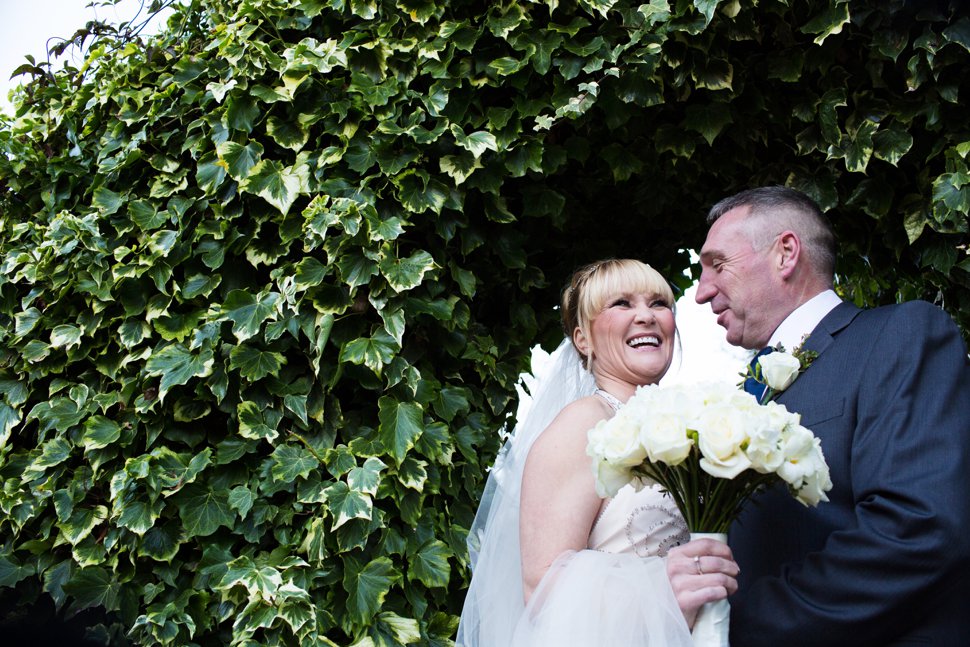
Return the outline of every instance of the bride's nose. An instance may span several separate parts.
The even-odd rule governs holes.
[[[647,304],[640,304],[636,310],[635,322],[651,323],[657,318],[652,308]]]

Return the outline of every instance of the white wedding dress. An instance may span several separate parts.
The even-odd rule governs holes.
[[[591,532],[587,550],[568,553],[556,560],[540,584],[519,621],[511,644],[515,647],[563,646],[666,647],[691,644],[690,634],[670,587],[663,558],[669,549],[690,540],[686,524],[673,503],[658,487],[647,487],[638,492],[628,485],[605,505]]]
[[[672,500],[656,487],[645,487],[638,492],[628,485],[605,503],[590,533],[586,549],[564,553],[554,562],[525,606],[524,602],[519,544],[519,499],[522,470],[531,445],[552,418],[567,403],[596,391],[591,379],[579,365],[571,346],[560,349],[552,382],[536,398],[538,413],[533,413],[500,454],[491,473],[478,514],[469,535],[469,552],[474,575],[467,595],[455,646],[461,647],[692,647],[691,635],[670,586],[664,558],[670,548],[690,540],[687,527]]]

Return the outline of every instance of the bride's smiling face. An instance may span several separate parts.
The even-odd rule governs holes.
[[[611,384],[633,386],[656,383],[666,372],[672,360],[676,329],[672,305],[665,296],[649,293],[621,292],[607,295],[604,305],[589,327],[589,339],[581,332],[577,333],[577,342],[592,360],[590,368],[603,388]]]

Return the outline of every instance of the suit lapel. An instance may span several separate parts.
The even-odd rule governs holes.
[[[842,302],[826,315],[810,334],[804,344],[804,350],[813,351],[821,355],[831,344],[837,334],[851,323],[851,322],[863,311],[850,302]]]

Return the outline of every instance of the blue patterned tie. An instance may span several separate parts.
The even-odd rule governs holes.
[[[768,388],[766,384],[757,380],[753,377],[748,377],[744,383],[744,391],[752,395],[761,403],[764,396]],[[757,362],[761,357],[774,351],[773,347],[765,347],[757,353],[751,361],[749,365],[750,372],[754,374]]]

